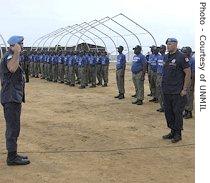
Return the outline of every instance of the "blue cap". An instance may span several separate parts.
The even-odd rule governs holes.
[[[133,50],[138,49],[142,50],[142,47],[140,45],[136,45],[133,49]]]
[[[22,36],[13,36],[11,37],[10,37],[8,41],[7,41],[9,45],[14,45],[18,43],[21,43],[24,39],[24,37]]]
[[[166,40],[166,44],[169,42],[173,43],[177,43],[178,42],[176,38],[169,38]]]

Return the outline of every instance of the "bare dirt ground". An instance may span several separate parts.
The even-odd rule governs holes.
[[[162,140],[161,137],[168,132],[163,114],[155,111],[160,105],[147,102],[150,98],[146,96],[149,92],[147,79],[145,82],[145,98],[143,107],[131,104],[132,100],[131,95],[135,92],[131,78],[131,73],[129,69],[126,72],[126,98],[123,100],[113,99],[117,93],[116,90],[115,71],[111,65],[109,80],[109,87],[105,88],[99,87],[80,90],[76,87],[72,88],[63,84],[54,83],[50,83],[44,80],[32,78],[27,85],[27,103],[23,104],[22,115],[22,124],[21,133],[19,139],[19,151],[29,156],[31,164],[27,166],[11,167],[6,166],[5,161],[6,157],[5,140],[4,136],[5,126],[2,109],[0,113],[0,183],[41,183],[45,182],[50,183],[114,183],[194,183],[194,119],[186,120],[184,122],[183,140],[179,143],[175,144]]]

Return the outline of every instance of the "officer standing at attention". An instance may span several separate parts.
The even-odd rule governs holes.
[[[91,84],[90,88],[92,88],[96,87],[96,57],[94,56],[94,52],[91,52],[89,58],[90,72],[90,78]]]
[[[102,87],[107,87],[108,82],[108,78],[109,64],[109,58],[106,51],[104,51],[102,52],[101,67],[101,71],[102,81],[103,83]]]
[[[97,52],[96,68],[96,70],[98,83],[97,84],[98,86],[102,85],[102,70],[101,72],[102,68],[102,64],[101,66],[102,58],[101,52]]]
[[[74,87],[75,85],[75,73],[76,75],[75,71],[76,63],[75,54],[74,56],[73,52],[69,52],[71,53],[68,55],[68,60],[69,72],[69,76],[70,86]]]
[[[162,82],[163,69],[164,61],[163,63],[165,55],[166,47],[165,45],[161,45],[159,49],[160,54],[161,54],[159,59],[158,62],[157,71],[156,86],[156,90],[158,99],[160,106],[159,110],[158,108],[157,111],[160,112],[164,112],[163,100],[163,96],[161,84]]]
[[[137,100],[131,103],[133,104],[141,105],[143,104],[144,94],[144,83],[146,68],[146,57],[141,53],[142,49],[142,47],[138,45],[134,48],[134,55],[133,60],[131,68],[132,73],[132,77],[135,88],[136,93],[135,94],[137,99],[135,99]]]
[[[25,94],[24,90],[25,86],[24,72],[20,66],[20,62],[19,61],[20,57],[21,49],[23,49],[23,36],[12,36],[8,41],[9,46],[10,44],[9,51],[5,54],[1,64],[1,69],[2,73],[1,80],[1,104],[3,105],[5,121],[6,121],[6,131],[5,135],[6,139],[6,147],[8,152],[7,161],[7,165],[26,165],[30,163],[30,162],[27,156],[21,156],[17,154],[17,141],[20,131],[21,102],[25,102]]]
[[[187,103],[185,107],[184,116],[182,116],[186,119],[192,118],[193,103],[194,99],[194,93],[195,77],[195,59],[196,58],[192,57],[192,49],[189,47],[183,47],[181,50],[181,51],[184,55],[187,60],[189,60],[189,62],[191,70],[191,83],[189,88],[187,92]]]
[[[20,60],[21,62],[21,66],[25,73],[26,81],[27,84],[29,81],[29,59],[28,54],[26,50],[23,50],[21,54]]]
[[[153,96],[153,99],[149,100],[149,102],[153,102],[157,103],[158,102],[157,91],[156,86],[157,72],[158,60],[160,60],[160,56],[158,52],[159,52],[159,48],[156,46],[154,46],[153,49],[153,55],[150,61],[151,77],[150,83],[152,96]]]
[[[126,66],[126,58],[124,54],[122,53],[124,49],[123,46],[119,46],[118,49],[119,55],[117,56],[116,71],[116,77],[117,85],[119,93],[115,98],[122,99],[124,99],[125,90],[124,85],[125,70]]]
[[[167,46],[168,54],[166,54],[164,61],[163,73],[162,84],[162,88],[164,99],[164,103],[165,117],[167,122],[167,126],[172,130],[169,134],[163,136],[163,139],[171,139],[171,143],[175,143],[179,141],[183,139],[182,138],[181,130],[183,130],[183,112],[187,99],[186,94],[187,96],[187,91],[189,87],[190,83],[191,72],[189,62],[184,56],[177,48],[177,43],[178,43],[177,39],[173,38],[168,38],[166,41]]]

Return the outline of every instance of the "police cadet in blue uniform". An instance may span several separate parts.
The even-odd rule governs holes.
[[[30,163],[30,162],[27,156],[21,156],[17,154],[17,141],[20,131],[21,102],[25,102],[25,92],[24,94],[25,82],[24,73],[21,67],[19,62],[21,50],[23,47],[23,36],[12,36],[8,41],[9,46],[10,44],[9,51],[5,54],[1,64],[1,69],[2,73],[1,80],[1,104],[3,105],[5,121],[6,121],[6,131],[5,135],[6,139],[6,147],[8,152],[7,161],[7,165],[26,165]]]
[[[156,87],[157,71],[158,61],[160,58],[160,56],[158,52],[159,52],[159,48],[157,46],[153,46],[153,54],[150,60],[150,64],[151,74],[150,72],[151,76],[150,83],[151,88],[149,89],[151,89],[151,93],[153,97],[153,99],[149,100],[149,102],[153,102],[157,103],[158,102],[157,91]]]
[[[101,65],[101,70],[102,82],[102,84],[103,82],[102,87],[107,87],[108,82],[108,78],[109,64],[109,58],[106,51],[104,51],[102,52]]]
[[[97,84],[98,86],[102,85],[102,64],[101,66],[102,61],[102,57],[101,52],[97,52],[96,68],[97,76],[98,83]]]
[[[142,105],[143,104],[144,96],[144,83],[146,68],[146,57],[141,53],[142,49],[142,47],[138,45],[134,48],[134,53],[133,60],[131,68],[132,73],[132,77],[135,88],[135,95],[137,99],[135,100],[137,101],[133,101],[132,104]]]
[[[161,45],[159,48],[159,50],[160,54],[161,54],[159,59],[158,60],[157,72],[156,85],[156,90],[158,99],[160,106],[159,110],[158,108],[157,111],[160,112],[164,112],[163,100],[163,96],[161,84],[162,82],[163,69],[164,61],[163,63],[164,59],[166,50],[166,46],[165,45]]]
[[[21,64],[21,66],[24,71],[26,79],[26,83],[30,82],[29,81],[29,63],[30,65],[29,61],[28,52],[25,50],[23,50],[20,58]]]
[[[117,56],[116,71],[116,77],[117,85],[119,93],[115,98],[122,99],[124,99],[125,90],[124,85],[125,70],[126,66],[126,58],[124,54],[122,53],[124,49],[123,46],[119,46],[118,49],[119,55]]]
[[[189,60],[189,62],[191,70],[191,83],[189,88],[187,92],[187,103],[185,107],[184,116],[182,116],[186,119],[192,118],[192,114],[194,98],[194,93],[195,77],[195,59],[196,58],[192,57],[192,49],[189,47],[183,47],[181,50],[181,51],[184,55],[187,60]]]
[[[70,52],[68,56],[68,60],[69,72],[69,76],[70,86],[73,87],[75,86],[75,76],[76,72],[75,74],[76,61],[75,54],[74,56],[73,52]]]
[[[146,54],[147,66],[147,70],[149,85],[150,92],[147,96],[153,97],[151,96],[153,96],[152,93],[152,87],[151,82],[152,84],[151,78],[152,80],[151,74],[152,70],[151,72],[151,60],[153,59],[154,53],[154,47],[157,47],[153,45],[151,46],[150,47],[150,52],[149,52],[147,56]]]
[[[163,73],[162,84],[162,88],[164,99],[164,106],[166,121],[167,121],[167,125],[171,130],[172,131],[168,134],[163,136],[163,139],[171,139],[171,143],[176,143],[182,139],[182,135],[181,132],[183,129],[183,118],[182,114],[186,103],[187,98],[186,96],[190,83],[191,72],[189,62],[184,56],[177,48],[177,39],[173,38],[168,38],[166,41],[167,46],[168,54],[166,54],[164,61]]]
[[[90,88],[92,88],[96,87],[96,55],[95,57],[94,52],[91,52],[89,57],[88,60],[89,58],[90,72],[90,80],[91,84]]]

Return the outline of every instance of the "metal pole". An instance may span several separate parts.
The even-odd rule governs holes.
[[[155,44],[156,47],[157,45],[156,41],[153,35],[146,29],[131,19],[125,15],[121,13],[119,15],[123,16],[124,17],[132,22],[145,31],[151,36]]]
[[[74,35],[70,36],[66,43],[65,50],[67,46],[73,36]],[[94,20],[90,22],[89,23],[89,24],[93,22]],[[82,30],[84,29],[80,29],[80,31]],[[81,26],[83,24],[82,22]],[[77,33],[76,31],[75,35]],[[103,19],[104,19],[104,18],[103,17]],[[88,27],[88,26],[87,25],[87,27]]]
[[[50,47],[53,41],[58,37],[65,33],[66,31],[63,32],[62,30],[62,32],[55,36],[50,43],[49,46]],[[74,25],[71,27],[76,26],[76,24]],[[63,30],[66,28],[61,28]],[[49,51],[49,48],[48,49]]]
[[[63,38],[67,35],[69,35],[69,33],[73,33],[71,32],[76,31],[74,30],[69,32],[68,32],[62,36],[59,40],[57,44],[58,45]],[[66,49],[66,45],[64,49],[65,51]],[[69,27],[68,25],[67,29]],[[80,24],[81,25],[84,23]],[[74,24],[77,25],[79,24]],[[70,35],[70,37],[71,37],[71,36]]]
[[[43,39],[52,34],[55,33],[61,29],[58,29],[54,31],[43,36],[38,38],[39,39],[36,39],[32,45],[30,50],[32,50],[36,42],[40,40],[40,38],[42,42],[42,38]]]
[[[65,29],[66,32],[68,32],[68,34],[72,34],[70,30],[69,32],[69,28],[72,29],[73,25],[71,28],[71,26],[67,28],[62,28]],[[84,39],[82,39],[87,46],[90,51],[90,47],[89,46]],[[55,45],[57,45],[55,48],[55,50],[57,50],[59,42]],[[51,45],[51,43],[48,48],[49,51]],[[79,38],[79,36],[75,35],[75,36]],[[51,42],[52,44],[53,39]],[[77,25],[77,24],[76,23],[76,25]],[[66,33],[65,34],[66,36]],[[59,36],[60,36],[60,35],[59,34]]]
[[[86,32],[88,32],[100,39],[103,43],[105,47],[105,50],[107,50],[107,47],[104,41],[102,40],[104,39],[102,39],[97,35],[93,33],[90,31],[89,30],[89,29],[84,28],[81,26],[79,26],[85,30],[85,31],[82,35],[82,36],[80,36],[77,42],[75,49],[76,52],[79,41],[80,40],[83,35],[85,35]],[[92,29],[91,27],[90,29]],[[87,24],[86,23],[86,25],[87,25]],[[98,49],[97,50],[98,52]]]
[[[88,23],[84,22],[92,28],[103,34],[107,37],[113,42],[116,52],[117,55],[117,51],[116,47],[117,47],[114,41],[111,37],[100,30],[96,28]]]
[[[135,36],[139,43],[140,46],[141,44],[141,43],[139,39],[136,35],[137,34],[135,34],[130,30],[128,29],[124,26],[119,23],[115,20],[113,20],[113,18],[108,17],[108,18],[117,24],[122,27],[133,35]]]
[[[127,42],[125,38],[119,33],[108,26],[103,23],[107,21],[107,20],[103,22],[100,22],[100,20],[94,20],[97,21],[99,24],[95,26],[101,25],[105,26],[105,27],[119,35],[124,41],[126,44],[128,52],[127,51],[128,57],[129,59],[129,47]]]
[[[5,46],[6,52],[8,50],[7,47],[7,45],[2,35],[0,33],[1,40],[2,38],[3,43]]]
[[[42,46],[41,50],[43,50],[46,43],[50,38],[62,33],[66,32],[65,31],[62,27],[61,30],[61,31],[57,33],[51,35],[47,37]]]
[[[68,42],[69,42],[71,38],[77,34],[79,32],[81,35],[82,33],[80,32],[84,29],[83,28],[79,30],[75,28],[73,28],[77,31],[71,35],[68,40],[65,46],[65,50],[66,50]],[[97,51],[98,49],[96,42],[90,37],[86,35],[85,36],[92,40],[95,45],[96,49]],[[84,24],[83,22],[82,24]]]

